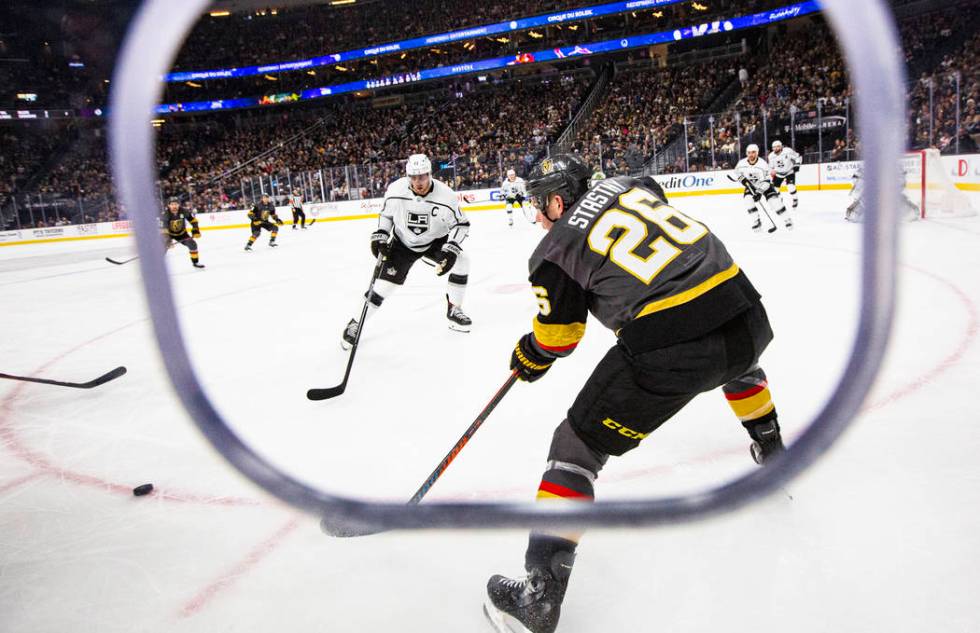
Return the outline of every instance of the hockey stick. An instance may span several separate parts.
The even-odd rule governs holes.
[[[772,225],[771,228],[767,229],[767,233],[774,233],[777,229],[777,225],[770,214],[766,204],[763,201],[764,196],[757,191],[751,181],[746,178],[741,178],[735,177],[731,174],[726,174],[729,180],[740,183],[750,191],[753,196],[755,206],[762,209]]]
[[[374,285],[382,270],[383,258],[379,253],[369,287],[366,294],[357,330],[348,361],[343,380],[339,385],[327,388],[312,388],[308,390],[307,395],[308,399],[316,401],[328,399],[341,395],[345,391],[360,338],[363,331],[370,300]]]
[[[118,261],[108,257],[105,258],[106,261],[113,264],[120,265],[126,264],[139,258],[139,255],[134,257],[130,258],[120,261]]]
[[[66,382],[37,378],[17,376],[0,373],[0,378],[66,387],[85,389],[90,389],[101,385],[117,378],[127,373],[126,367],[120,366],[93,380],[83,383]]]
[[[419,503],[459,454],[468,442],[493,411],[517,380],[519,374],[515,369],[465,432],[423,483],[406,505],[414,505]],[[337,537],[352,537],[369,535],[387,531],[383,529],[378,529],[352,526],[333,520],[329,517],[323,517],[320,524],[322,529],[327,535]]]

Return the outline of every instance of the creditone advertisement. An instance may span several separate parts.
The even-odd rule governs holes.
[[[131,236],[131,224],[128,219],[113,222],[32,229],[0,231],[0,247],[53,242],[83,241]],[[658,175],[654,177],[670,198],[711,195],[742,195],[743,187],[728,178],[732,170]],[[797,186],[801,191],[832,190],[846,191],[851,188],[854,174],[861,165],[857,160],[816,165],[803,165],[797,175]],[[304,204],[308,220],[315,219],[326,222],[368,219],[376,218],[382,207],[381,197],[359,200],[345,200]],[[957,188],[963,191],[980,193],[980,154],[941,157],[941,164],[946,174]],[[458,191],[461,209],[466,213],[503,210],[504,202],[499,188]],[[202,230],[244,229],[250,225],[245,209],[201,213],[197,215]],[[284,220],[290,217],[290,207],[280,205],[276,210]],[[973,200],[974,209],[980,209],[980,202]]]

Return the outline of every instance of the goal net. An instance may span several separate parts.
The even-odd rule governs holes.
[[[942,163],[939,151],[935,149],[908,151],[902,161],[902,165],[905,178],[905,194],[919,210],[919,218],[947,218],[972,216],[978,213],[972,207],[968,196],[957,188],[947,173]]]

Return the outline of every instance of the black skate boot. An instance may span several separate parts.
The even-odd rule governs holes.
[[[192,263],[195,268],[202,269],[206,266],[198,262],[192,262]]]
[[[473,321],[462,311],[460,307],[449,302],[447,295],[447,318],[449,321],[449,329],[461,332],[469,332]]]
[[[774,418],[767,421],[746,426],[750,436],[754,440],[750,446],[750,453],[757,464],[763,464],[769,459],[785,450],[782,440],[778,423]]]
[[[557,627],[561,607],[575,555],[567,551],[554,554],[550,568],[536,567],[530,569],[528,575],[522,580],[511,579],[500,575],[495,575],[489,579],[487,587],[488,596],[484,606],[484,614],[499,633],[553,633]]]
[[[351,319],[343,332],[341,346],[345,350],[349,350],[354,344],[357,336],[359,324],[355,319]]]

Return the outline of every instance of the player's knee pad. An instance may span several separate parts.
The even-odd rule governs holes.
[[[586,443],[573,429],[567,418],[555,429],[548,457],[548,464],[537,497],[562,497],[583,499],[593,497],[593,484],[609,456],[590,447]]]
[[[747,193],[743,197],[743,204],[747,212],[751,214],[753,213],[757,213],[757,210],[754,197]]]
[[[458,256],[456,261],[451,270],[451,275],[460,276],[467,276],[470,269],[470,261],[466,251],[462,250]]]
[[[776,416],[775,409],[765,372],[757,365],[723,386],[723,391],[730,406],[735,414],[747,429],[758,421],[774,420]]]
[[[796,195],[797,191],[797,186],[793,183],[791,182],[787,184],[787,188],[788,192],[792,195]]]

